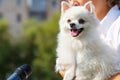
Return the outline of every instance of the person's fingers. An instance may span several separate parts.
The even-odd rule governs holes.
[[[59,73],[63,78],[65,74],[65,72],[63,71],[59,71]],[[76,77],[74,76],[72,80],[75,80]]]
[[[59,71],[59,73],[63,78],[64,76],[64,71]]]
[[[109,80],[120,80],[120,73],[117,74],[112,76]],[[65,73],[64,71],[59,71],[59,73],[63,78]],[[73,80],[76,78],[74,76],[74,79]]]

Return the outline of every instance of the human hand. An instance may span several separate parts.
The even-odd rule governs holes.
[[[120,73],[116,74],[109,78],[108,80],[120,80]],[[60,77],[64,77],[65,72],[63,71],[59,71],[59,74],[62,76]]]
[[[111,79],[108,80],[120,80],[120,73],[119,73],[117,74],[116,74],[109,78]]]
[[[62,76],[60,77],[64,77],[65,71],[59,71],[59,74]]]
[[[59,73],[61,76],[63,78],[65,74],[65,71],[59,71]],[[74,78],[71,80],[75,80],[75,76]]]

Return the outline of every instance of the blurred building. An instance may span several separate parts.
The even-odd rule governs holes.
[[[31,0],[31,3],[33,4],[29,5],[29,9],[30,17],[34,17],[38,19],[39,20],[44,20],[48,18],[53,15],[53,13],[59,10],[59,6],[60,2],[59,0]]]
[[[59,0],[0,0],[0,19],[4,19],[8,21],[10,25],[10,33],[12,33],[13,37],[19,36],[19,35],[21,32],[21,24],[25,21],[30,18],[35,18],[41,21],[48,19],[49,17],[53,15],[53,13],[59,10],[59,6],[60,2]],[[30,2],[30,4],[27,3]]]
[[[19,36],[19,34],[21,30],[21,23],[25,21],[26,19],[27,21],[28,15],[28,11],[27,4],[26,0],[0,0],[0,18],[4,19],[8,21],[10,25],[10,32],[12,33],[13,37],[18,36]]]

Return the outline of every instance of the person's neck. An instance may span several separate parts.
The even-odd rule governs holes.
[[[101,21],[106,15],[109,11],[110,9],[110,7],[102,7],[98,10],[96,10],[96,14],[97,18]]]

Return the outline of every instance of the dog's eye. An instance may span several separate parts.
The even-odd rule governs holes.
[[[67,22],[70,23],[71,21],[72,20],[68,19]]]
[[[85,23],[85,20],[84,19],[80,19],[77,21],[81,24]]]

